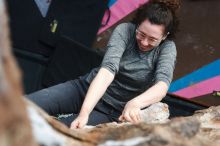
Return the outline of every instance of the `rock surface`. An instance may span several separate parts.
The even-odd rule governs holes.
[[[0,117],[1,115],[0,124],[0,146],[33,146],[37,145],[32,138],[32,134],[30,125],[25,108],[25,105],[21,97],[23,93],[21,83],[21,75],[13,57],[10,51],[11,46],[10,46],[8,26],[8,22],[5,5],[4,1],[0,0]]]
[[[97,145],[102,146],[160,146],[164,145],[175,146],[215,146],[220,145],[220,106],[198,111],[192,116],[186,117],[181,117],[168,120],[166,119],[163,121],[158,122],[157,118],[146,121],[139,124],[134,125],[129,123],[115,123],[101,124],[91,128],[91,127],[82,129],[70,130],[65,126],[49,116],[36,106],[32,103],[28,102],[29,106],[32,106],[38,113],[42,117],[47,121],[49,126],[53,128],[57,136],[56,140],[61,139],[63,139],[60,144],[61,146],[64,142],[66,145],[73,146],[93,146]],[[146,118],[151,116],[152,114],[157,117],[154,107],[158,108],[158,104],[150,106],[145,113]],[[42,131],[46,131],[43,128]],[[162,105],[164,104],[158,103]]]

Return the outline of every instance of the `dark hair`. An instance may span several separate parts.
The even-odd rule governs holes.
[[[153,24],[162,25],[166,26],[165,27],[165,32],[163,33],[167,34],[169,31],[169,35],[166,37],[170,39],[175,37],[175,34],[178,29],[179,21],[176,16],[175,10],[169,7],[165,2],[155,1],[151,1],[141,6],[138,10],[136,14],[136,15],[132,21],[132,22],[138,26],[139,25],[144,21],[147,19]]]

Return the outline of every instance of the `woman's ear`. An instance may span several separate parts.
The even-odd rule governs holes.
[[[168,32],[167,34],[163,36],[162,40],[165,40],[170,33]]]

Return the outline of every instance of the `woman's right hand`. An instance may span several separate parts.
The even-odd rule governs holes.
[[[82,128],[86,125],[88,121],[89,115],[79,115],[71,124],[70,129],[77,129]]]

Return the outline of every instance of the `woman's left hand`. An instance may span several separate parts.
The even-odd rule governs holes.
[[[124,121],[130,122],[134,124],[140,123],[142,121],[140,113],[141,110],[140,106],[138,102],[134,100],[132,100],[128,102],[127,103],[123,111],[121,116],[119,117],[119,121],[125,122]]]

